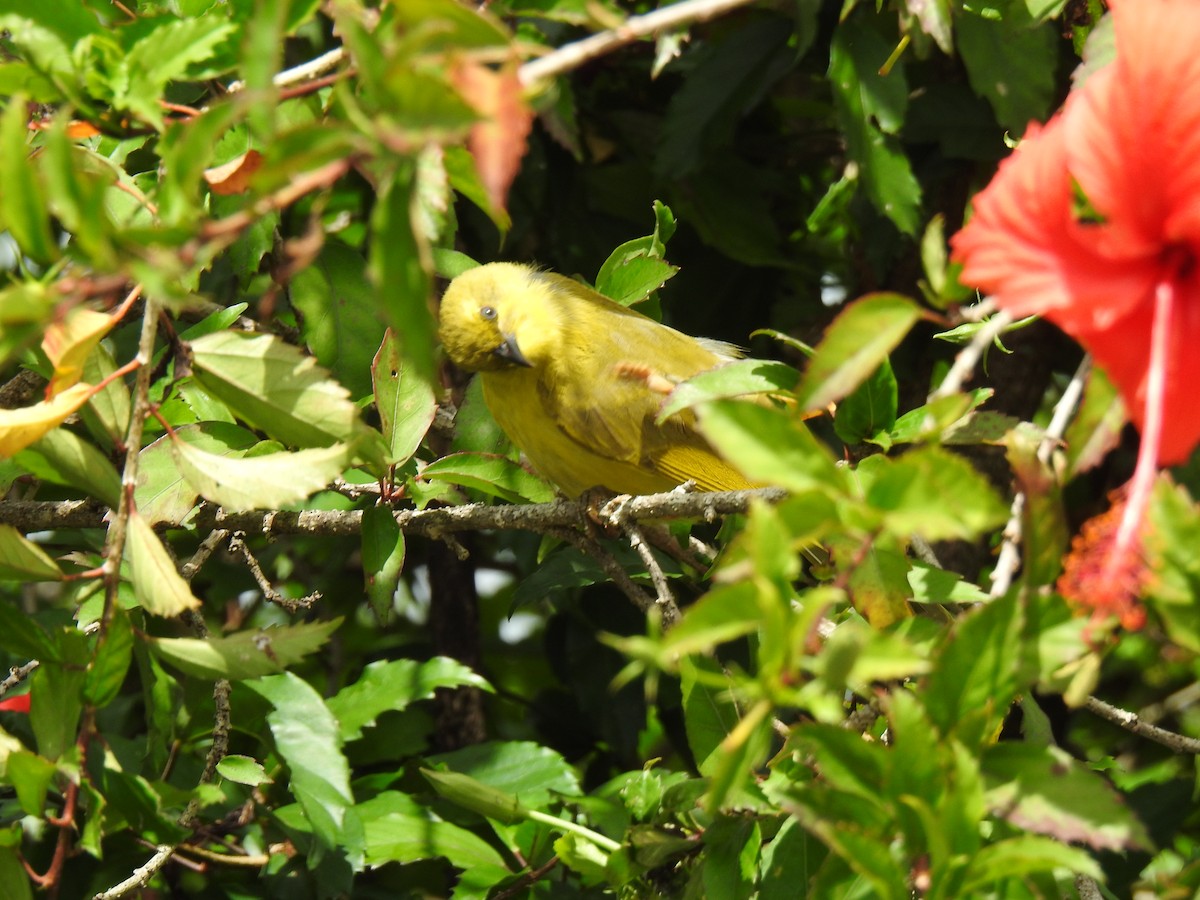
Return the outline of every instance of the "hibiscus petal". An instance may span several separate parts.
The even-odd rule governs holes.
[[[1128,313],[1131,307],[1148,299],[1156,276],[1156,260],[1147,257],[1109,258],[1099,252],[1107,224],[1082,224],[1075,221],[1073,185],[1067,167],[1066,133],[1060,116],[1043,128],[1032,125],[1017,151],[1002,163],[992,183],[974,199],[974,218],[952,240],[955,259],[963,263],[962,282],[979,287],[1015,315],[1058,313],[1055,318],[1064,329],[1076,337],[1079,328],[1102,326]]]

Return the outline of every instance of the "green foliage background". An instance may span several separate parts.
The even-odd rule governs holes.
[[[1064,446],[1040,459],[1037,442],[1082,354],[1042,322],[1007,332],[966,389],[935,394],[958,348],[978,330],[958,313],[977,298],[956,282],[945,244],[1010,141],[1061,103],[1090,34],[1089,62],[1110,56],[1101,4],[1039,0],[744,3],[518,86],[518,64],[652,10],[644,3],[496,0],[482,9],[450,0],[146,0],[0,0],[0,367],[0,652],[32,707],[0,713],[0,894],[128,895],[136,869],[157,860],[142,883],[171,896],[1063,897],[1097,881],[1108,895],[1190,896],[1199,883],[1194,759],[1079,710],[1093,693],[1183,736],[1198,734],[1194,465],[1158,485],[1146,629],[1126,634],[1076,615],[1053,590],[1070,535],[1129,474],[1131,444],[1103,374],[1093,372]],[[639,611],[596,558],[608,554],[648,592],[646,566],[624,538],[584,525],[501,527],[495,517],[458,532],[426,509],[552,501],[554,490],[520,465],[467,380],[437,358],[433,312],[439,287],[471,260],[525,260],[580,277],[688,332],[747,344],[761,358],[684,387],[672,401],[698,406],[711,441],[749,474],[790,494],[717,525],[674,522],[722,549],[711,574],[659,559],[684,614],[671,630]],[[1007,590],[989,580],[1014,489],[1025,492],[1020,573]],[[765,389],[838,412],[805,426],[792,413],[728,400]],[[40,405],[49,379],[103,386],[70,416]],[[136,285],[141,293],[114,324],[77,311],[113,311]],[[339,50],[312,78],[274,78]],[[828,564],[804,564],[804,547],[828,548]]]

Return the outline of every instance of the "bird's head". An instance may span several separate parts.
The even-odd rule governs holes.
[[[471,371],[493,371],[515,367],[538,367],[547,359],[556,341],[557,325],[551,295],[552,289],[543,276],[530,267],[508,263],[491,263],[463,272],[450,283],[441,301],[439,336],[451,360],[461,368]]]

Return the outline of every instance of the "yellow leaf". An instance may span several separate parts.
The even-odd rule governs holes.
[[[172,618],[188,609],[199,608],[200,602],[192,593],[188,584],[179,574],[174,563],[151,527],[136,511],[132,509],[129,520],[128,543],[128,560],[135,597],[140,606],[151,614]]]
[[[88,384],[76,384],[49,400],[27,407],[9,410],[0,410],[0,458],[8,458],[36,441],[61,423],[84,404],[92,395],[94,388]]]
[[[47,396],[52,398],[78,382],[82,376],[84,362],[98,343],[116,323],[113,317],[85,308],[76,308],[69,313],[64,321],[49,325],[42,343],[42,348],[54,368]]]

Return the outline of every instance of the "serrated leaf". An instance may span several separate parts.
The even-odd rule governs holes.
[[[374,724],[379,715],[388,711],[402,711],[414,702],[432,698],[437,689],[469,686],[491,692],[492,688],[487,681],[459,662],[448,658],[440,657],[424,662],[405,660],[379,661],[368,664],[356,682],[344,688],[328,701],[328,706],[339,721],[342,739],[348,741],[362,738],[364,729]]]
[[[324,645],[332,633],[340,626],[342,618],[329,621],[288,626],[276,626],[239,632],[227,637],[193,638],[154,638],[149,641],[150,649],[160,658],[187,673],[202,678],[240,680],[275,674],[298,662]]]
[[[56,581],[62,579],[62,572],[54,561],[39,547],[23,536],[14,526],[0,523],[0,580],[33,581]]]
[[[165,435],[143,449],[139,460],[138,483],[134,493],[137,507],[147,521],[154,525],[163,522],[179,524],[194,506],[198,496],[196,488],[185,478],[176,460],[174,446],[175,442],[185,442],[222,459],[238,458],[257,443],[254,433],[235,425],[221,422],[204,422],[175,428],[172,435]]]
[[[159,103],[164,87],[171,81],[182,77],[194,63],[208,59],[216,47],[234,33],[235,26],[217,15],[192,18],[164,17],[155,22],[155,27],[131,47],[121,63],[119,75],[112,82],[117,89],[114,93],[114,105],[132,112],[161,130],[164,124],[163,109]]]
[[[866,503],[883,514],[886,527],[900,539],[918,533],[928,540],[966,539],[1005,522],[1008,511],[986,479],[963,459],[936,447],[923,447],[909,451],[897,459],[873,455],[859,464],[858,473],[864,488]]]
[[[336,442],[353,440],[359,430],[358,410],[349,399],[348,392],[311,358],[305,357],[294,347],[271,335],[252,335],[223,331],[201,337],[191,343],[195,376],[208,391],[226,403],[238,417],[289,446],[324,447]]]
[[[986,800],[992,813],[1025,830],[1050,836],[1064,843],[1082,843],[1098,850],[1123,851],[1133,849],[1149,849],[1151,844],[1145,829],[1105,779],[1059,748],[1012,742],[1003,742],[986,748],[982,758],[982,769],[987,787]]]
[[[466,775],[486,786],[513,796],[525,807],[538,807],[548,802],[552,794],[563,796],[579,796],[582,792],[577,774],[572,766],[556,751],[527,741],[488,741],[427,758],[430,764]]]
[[[140,606],[151,614],[173,618],[186,610],[198,608],[201,604],[176,569],[175,564],[150,526],[134,508],[129,515],[127,541],[127,561],[135,598]]]
[[[806,410],[821,409],[849,394],[876,370],[922,315],[918,306],[910,299],[899,294],[879,293],[865,296],[851,304],[836,317],[827,330],[808,366],[796,391],[798,403]]]
[[[279,509],[300,501],[331,483],[349,465],[351,449],[343,444],[249,457],[233,457],[210,453],[193,444],[173,439],[170,444],[172,456],[185,480],[203,497],[230,511],[245,511],[257,509]]]

